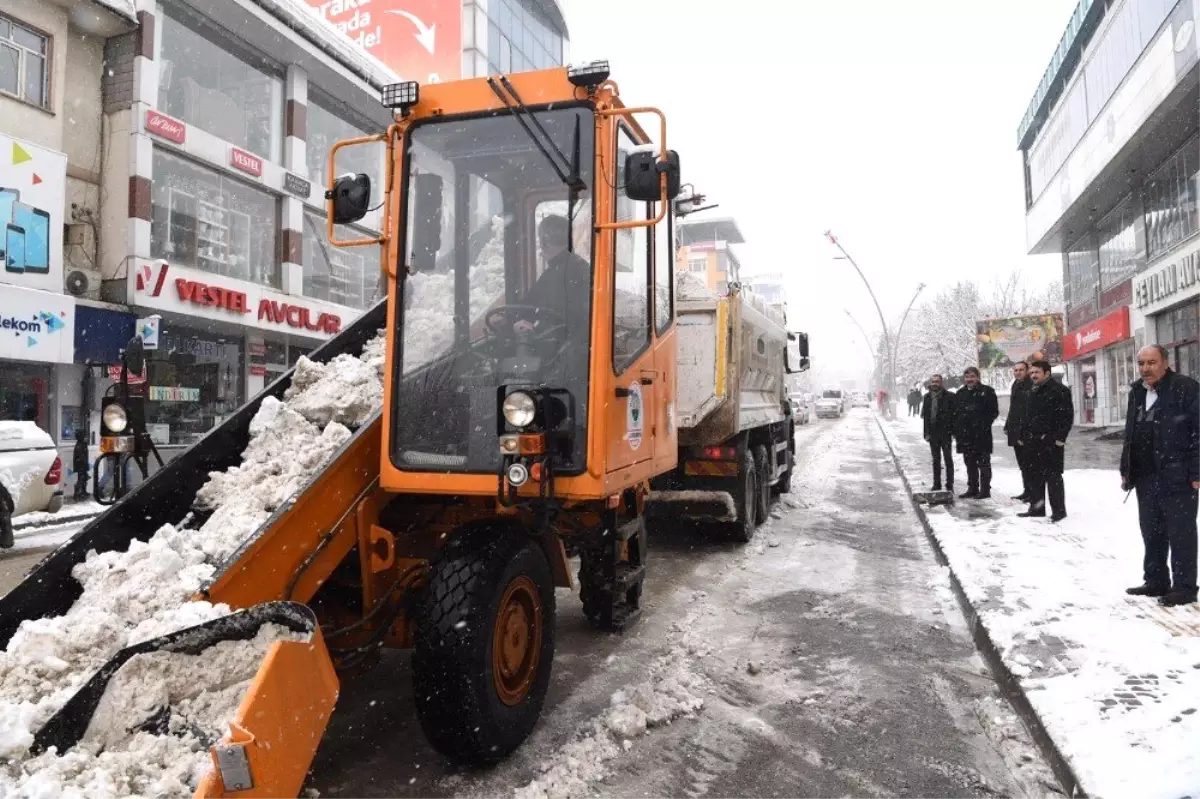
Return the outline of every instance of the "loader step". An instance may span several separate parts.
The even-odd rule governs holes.
[[[608,629],[613,632],[622,633],[629,629],[635,623],[642,613],[641,607],[633,607],[623,604],[618,606],[613,610],[611,623]]]
[[[642,565],[635,566],[630,564],[623,563],[616,566],[613,584],[615,593],[621,595],[644,582],[646,567]]]

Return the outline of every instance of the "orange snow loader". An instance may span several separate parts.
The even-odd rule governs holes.
[[[666,145],[666,121],[661,111],[623,105],[605,61],[580,66],[427,85],[395,84],[381,94],[395,122],[379,135],[337,143],[328,157],[331,177],[348,151],[386,152],[381,174],[332,177],[326,196],[331,246],[379,248],[387,296],[308,357],[319,363],[361,352],[382,331],[386,338],[382,407],[351,436],[314,478],[240,546],[197,597],[239,610],[229,617],[134,647],[199,652],[219,639],[250,637],[266,619],[312,634],[310,642],[275,642],[225,737],[212,747],[214,767],[196,796],[295,796],[300,790],[338,694],[338,681],[378,664],[383,647],[410,647],[415,710],[432,746],[466,765],[495,763],[516,749],[535,727],[546,695],[555,647],[555,587],[575,587],[569,557],[578,556],[581,600],[586,617],[600,630],[625,630],[640,614],[646,555],[644,511],[651,478],[677,467],[673,206],[680,184],[679,159]],[[197,510],[194,497],[210,473],[236,466],[249,439],[250,421],[266,397],[282,398],[294,375],[289,371],[190,448],[122,496],[0,601],[0,644],[5,646],[23,620],[65,614],[81,593],[70,571],[91,551],[118,551]],[[38,735],[37,748],[73,746],[116,667],[137,652],[122,650]],[[110,397],[103,433],[125,435],[121,408]],[[380,234],[346,238],[357,222]]]

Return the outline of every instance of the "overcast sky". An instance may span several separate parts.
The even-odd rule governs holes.
[[[985,284],[1019,266],[1030,284],[1040,286],[1062,275],[1058,256],[1026,256],[1021,161],[1016,144],[1016,129],[1077,0],[909,0],[745,0],[716,3],[674,0],[562,0],[571,34],[571,61],[608,58],[625,103],[656,105],[668,115],[669,145],[680,153],[684,179],[721,206],[705,215],[735,217],[748,243],[737,248],[746,270],[778,268],[789,273],[790,326],[811,332],[814,359],[829,364],[831,354],[845,343],[853,360],[869,362],[869,352],[842,309],[848,309],[870,333],[880,329],[872,301],[850,265],[838,260],[822,232],[831,228],[866,273],[890,321],[903,311],[920,281],[931,298],[940,286],[971,276]]]

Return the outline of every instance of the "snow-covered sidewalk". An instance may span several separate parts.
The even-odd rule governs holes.
[[[1015,515],[1026,507],[1007,498],[1021,491],[1020,474],[1010,465],[994,469],[993,499],[925,509],[931,529],[981,623],[1085,792],[1094,797],[1138,797],[1169,799],[1200,795],[1200,609],[1195,605],[1164,610],[1152,599],[1126,596],[1123,589],[1141,582],[1142,548],[1135,495],[1125,501],[1115,464],[1096,464],[1097,468],[1067,470],[1065,477],[1068,519],[1055,526],[1046,519],[1021,519]],[[903,418],[880,422],[913,491],[929,490],[932,469],[928,445],[922,440],[920,419]],[[961,456],[956,456],[957,483],[966,486]]]

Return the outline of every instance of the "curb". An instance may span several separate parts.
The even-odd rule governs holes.
[[[913,498],[914,491],[892,440],[879,417],[875,417],[911,503],[939,564],[947,568],[952,589],[968,625],[977,648],[983,656],[1002,693],[1011,704],[1050,766],[1066,795],[1070,797],[1087,797],[1069,762],[1055,743],[1021,687],[1019,679],[1007,667],[998,648],[970,602],[952,564],[946,556],[930,524],[924,507]]]
[[[29,531],[63,525],[82,520],[94,518],[104,511],[101,511],[77,514],[65,514],[61,511],[49,520],[40,522],[32,522],[20,523],[19,520],[14,520],[13,527],[14,532]]]

